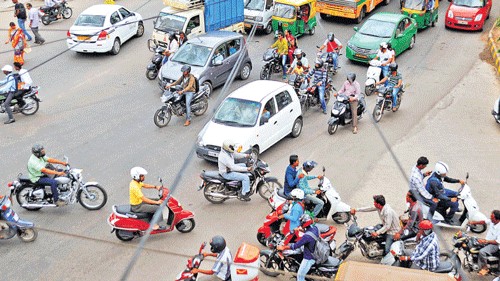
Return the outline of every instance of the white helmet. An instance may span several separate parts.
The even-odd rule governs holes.
[[[298,188],[293,189],[290,193],[290,197],[291,197],[296,200],[298,199],[299,200],[303,200],[305,195],[303,190]]]
[[[388,46],[386,42],[381,42],[380,45],[381,48],[385,48],[385,50]]]
[[[239,144],[230,139],[226,139],[223,143],[223,147],[222,148],[226,151],[230,153],[237,152],[241,152],[242,148],[243,147]]]
[[[294,55],[302,55],[302,50],[298,48],[296,50],[295,48]]]
[[[443,162],[439,161],[438,161],[435,166],[434,171],[437,175],[441,175],[440,176],[447,173],[449,169],[447,164]]]
[[[147,175],[147,171],[144,168],[140,167],[133,167],[130,172],[131,176],[134,180],[139,181],[141,175]]]
[[[13,69],[11,65],[5,65],[4,67],[3,65],[2,71],[11,72],[13,71]]]

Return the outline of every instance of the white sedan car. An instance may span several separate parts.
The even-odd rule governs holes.
[[[67,33],[67,45],[70,50],[83,53],[104,53],[109,52],[114,55],[118,54],[122,44],[134,36],[139,37],[143,35],[144,31],[144,27],[142,17],[138,13],[132,12],[119,5],[112,5],[103,4],[91,6],[81,13]]]

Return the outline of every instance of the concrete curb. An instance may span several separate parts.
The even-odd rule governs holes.
[[[496,38],[494,40],[492,33],[496,26],[496,24],[494,24],[490,31],[489,30],[488,41],[488,45],[490,49],[490,52],[494,61],[495,67],[497,69],[496,73],[500,76],[500,54],[495,44]],[[495,23],[500,20],[500,18],[499,17]]]

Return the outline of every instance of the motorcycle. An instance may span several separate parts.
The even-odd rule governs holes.
[[[179,84],[165,91],[160,99],[164,105],[154,113],[154,121],[155,125],[161,128],[167,126],[171,119],[172,115],[180,117],[184,115],[186,111],[186,106],[185,95],[180,95],[176,93],[182,90],[182,88]],[[191,112],[196,116],[201,116],[207,111],[208,107],[208,97],[209,89],[207,85],[205,85],[198,91],[194,95],[191,102]]]
[[[21,94],[23,100],[26,104],[24,108],[20,108],[18,104],[16,99],[13,99],[9,105],[13,113],[21,113],[28,116],[34,114],[38,111],[39,107],[39,102],[42,101],[38,98],[38,94],[39,86],[33,86],[30,90],[25,92]],[[5,101],[7,97],[4,95],[0,95],[0,113],[5,113]]]
[[[307,111],[310,107],[319,106],[321,109],[321,104],[319,96],[319,91],[317,85],[309,85],[309,86],[305,88],[301,88],[299,91],[299,99],[301,102],[302,112]],[[325,104],[327,105],[329,101],[331,96],[333,95],[334,91],[337,91],[333,85],[332,80],[329,76],[327,79],[327,84],[325,88],[325,95],[324,93]]]
[[[0,196],[0,220],[0,239],[9,239],[17,235],[20,240],[24,242],[30,242],[34,241],[37,237],[38,232],[33,223],[27,221],[21,220],[17,214],[12,208],[12,203],[10,197],[4,196]],[[12,188],[11,193],[12,195]]]
[[[369,96],[376,91],[376,83],[380,81],[383,77],[382,76],[381,61],[377,60],[372,60],[369,62],[369,66],[367,72],[367,78],[365,82],[365,93],[368,97]]]
[[[471,189],[467,182],[468,177],[469,179],[469,174],[467,172],[465,183],[459,188],[458,193],[458,198],[460,202],[462,202],[463,207],[463,211],[455,213],[454,224],[449,224],[445,222],[444,217],[447,210],[446,210],[438,205],[438,207],[434,213],[433,220],[436,221],[435,225],[443,227],[464,229],[467,227],[468,221],[487,221],[487,216],[480,212],[478,205],[476,201],[472,196]],[[487,224],[479,224],[470,226],[470,230],[475,233],[483,233],[487,228]],[[429,212],[429,208],[426,204],[422,204],[422,211],[425,217]]]
[[[495,101],[494,107],[492,111],[492,114],[496,121],[496,122],[500,124],[500,98]]]
[[[276,48],[270,48],[266,50],[266,51],[263,55],[263,60],[264,64],[261,70],[260,75],[260,79],[263,80],[270,80],[272,74],[275,73],[283,73],[282,58],[280,54],[279,55]]]
[[[339,125],[344,126],[350,124],[353,120],[352,113],[350,108],[349,97],[343,94],[341,95],[337,95],[336,99],[332,107],[331,116],[327,123],[328,123],[328,134],[333,135],[337,130]],[[357,118],[358,120],[362,119],[364,113],[366,109],[364,94],[360,93],[359,98],[357,109]]]
[[[375,106],[373,112],[373,118],[376,123],[380,121],[385,110],[391,110],[393,106],[392,88],[383,86],[379,86],[377,89],[378,95]],[[396,111],[398,110],[401,104],[401,100],[403,95],[405,91],[405,87],[403,85],[397,95],[397,102]]]
[[[149,50],[155,53],[152,58],[150,63],[147,67],[146,73],[146,77],[150,80],[153,80],[157,78],[160,68],[161,68],[164,57],[165,48],[160,46],[157,46],[153,43],[149,43]],[[151,39],[148,40],[152,41]]]
[[[464,255],[463,262],[463,268],[471,272],[477,272],[481,269],[478,264],[479,258],[479,251],[488,244],[482,244],[478,242],[478,238],[470,236],[466,233],[471,229],[468,226],[466,232],[460,231],[454,234],[453,241],[454,253],[458,255],[461,251]],[[489,270],[489,274],[496,276],[500,275],[500,257],[497,251],[497,256],[488,256],[486,259],[486,265]]]
[[[96,182],[83,182],[82,169],[73,169],[69,164],[64,167],[65,176],[59,176],[54,178],[58,183],[59,198],[71,204],[78,202],[85,208],[89,210],[99,210],[107,203],[107,192]],[[11,194],[16,196],[17,201],[21,207],[30,211],[36,211],[42,208],[49,207],[57,207],[53,201],[52,194],[50,187],[31,182],[28,176],[18,174],[18,180],[10,183],[11,187]],[[65,162],[68,162],[68,158],[65,156]]]
[[[203,170],[200,176],[202,181],[198,189],[198,191],[202,190],[206,199],[213,204],[220,204],[229,199],[236,199],[238,193],[242,187],[242,183],[239,181],[227,180],[220,175],[218,170],[216,171],[207,171]],[[253,167],[252,171],[246,173],[250,179],[250,188],[249,195],[252,195],[258,192],[261,197],[267,200],[272,194],[276,188],[282,188],[282,184],[274,177],[266,177],[265,175],[271,171],[267,163],[259,159],[255,162],[251,157],[248,161],[247,166],[251,166]]]
[[[59,20],[57,17],[59,12],[60,15],[61,13],[62,18],[67,19],[71,18],[72,14],[72,10],[71,8],[67,6],[67,1],[63,0],[59,5],[57,8],[44,6],[40,8],[40,10],[43,14],[41,18],[41,20],[44,25],[48,25],[52,22]]]
[[[301,95],[299,94],[300,90],[303,90],[307,88],[307,82],[306,84],[305,74],[299,74],[301,75],[294,74],[290,74],[288,77],[288,83],[293,87],[301,102],[301,105],[303,102],[301,98]]]
[[[338,68],[342,68],[338,65],[337,64],[337,69],[334,68],[333,59],[333,54],[331,53],[319,51],[316,55],[317,58],[322,60],[324,63],[325,67],[327,70],[328,76],[332,76],[337,74]],[[342,54],[339,52],[337,52],[337,57],[338,55],[337,62]],[[315,47],[319,48],[319,46],[317,46]]]
[[[258,274],[259,252],[258,248],[252,245],[246,243],[242,243],[238,250],[230,268],[231,272],[231,280],[236,281],[258,281]],[[189,258],[185,269],[176,276],[176,281],[186,280],[193,281],[197,280],[198,273],[194,274],[192,272],[193,269],[198,269],[204,259],[203,250],[206,246],[207,242],[201,243],[201,245],[197,254],[190,258]]]
[[[149,223],[153,216],[151,213],[140,213],[132,212],[129,204],[124,205],[113,205],[112,209],[113,211],[108,218],[108,223],[111,227],[117,238],[122,241],[129,241],[137,237],[143,236],[150,227],[150,223]],[[190,211],[184,210],[179,202],[169,194],[170,192],[168,188],[164,187],[162,179],[160,177],[160,182],[162,186],[159,191],[159,199],[164,200],[168,200],[166,207],[168,207],[163,209],[163,217],[167,219],[167,228],[164,229],[152,230],[151,235],[169,232],[173,231],[175,227],[180,233],[187,233],[192,231],[195,226],[194,214]]]

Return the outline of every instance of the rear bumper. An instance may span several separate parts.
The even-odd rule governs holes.
[[[480,22],[472,21],[459,21],[455,19],[452,19],[447,17],[445,20],[445,26],[449,28],[457,29],[462,30],[476,31],[482,29],[484,25],[484,21],[478,21]]]
[[[87,53],[104,53],[108,52],[112,49],[113,43],[113,41],[109,39],[107,40],[102,41],[90,42],[74,41],[73,39],[67,39],[66,41],[68,49],[69,49],[76,52]]]

